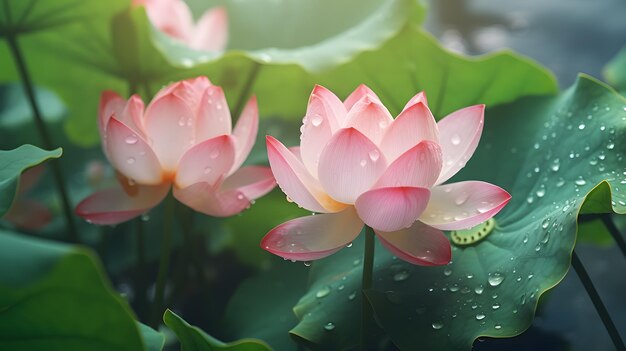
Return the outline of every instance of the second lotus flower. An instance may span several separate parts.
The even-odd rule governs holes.
[[[214,216],[228,216],[236,214],[248,207],[251,201],[270,191],[276,185],[269,167],[251,166],[240,168],[253,146],[258,128],[258,112],[256,98],[249,99],[233,131],[228,106],[222,89],[211,84],[205,76],[170,84],[159,91],[144,112],[144,104],[140,97],[134,94],[127,102],[114,92],[103,92],[99,114],[99,127],[105,154],[117,172],[121,187],[97,192],[81,202],[77,207],[77,214],[94,223],[101,224],[113,224],[122,222],[140,215],[160,203],[173,185],[173,195],[181,202],[197,211]]]
[[[279,225],[266,235],[261,244],[263,248],[286,259],[308,261],[325,257],[343,248],[356,238],[365,224],[373,228],[383,245],[403,260],[419,265],[440,265],[448,263],[451,257],[450,243],[442,231],[470,228],[492,217],[503,208],[510,198],[509,194],[497,186],[479,181],[467,181],[441,185],[463,167],[475,151],[482,132],[484,105],[471,106],[452,113],[437,123],[428,107],[425,95],[421,92],[410,100],[395,121],[373,91],[361,85],[343,102],[327,89],[317,85],[312,92],[303,124],[300,147],[289,149],[271,136],[267,137],[268,156],[276,181],[289,198],[305,209],[322,214],[295,219]]]

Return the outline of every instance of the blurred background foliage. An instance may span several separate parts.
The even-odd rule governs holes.
[[[297,145],[299,125],[313,84],[322,84],[343,98],[361,82],[371,87],[395,115],[415,92],[425,90],[436,118],[476,102],[489,105],[485,137],[474,162],[469,162],[466,177],[494,178],[512,192],[518,202],[497,219],[503,223],[519,208],[527,210],[526,227],[542,226],[542,216],[531,217],[526,202],[539,183],[518,184],[510,174],[523,174],[536,165],[528,151],[558,104],[574,110],[579,118],[601,101],[614,110],[593,120],[615,126],[614,149],[603,151],[610,157],[602,172],[584,156],[570,172],[586,177],[586,187],[551,195],[556,203],[577,209],[586,193],[602,180],[609,180],[613,191],[597,195],[598,203],[621,214],[611,217],[621,234],[626,231],[622,193],[618,194],[619,179],[610,172],[624,172],[624,146],[623,99],[586,77],[564,95],[554,95],[574,82],[579,71],[601,78],[623,93],[626,88],[626,67],[624,43],[626,5],[620,0],[528,2],[477,0],[439,0],[427,5],[410,0],[324,1],[284,0],[188,1],[195,15],[216,4],[227,6],[230,17],[230,43],[224,55],[192,51],[152,28],[142,8],[129,9],[129,1],[3,0],[0,21],[0,150],[10,150],[24,144],[41,145],[8,43],[10,38],[17,39],[35,84],[37,99],[54,143],[64,151],[60,159],[72,203],[116,181],[100,149],[96,123],[99,94],[106,88],[127,96],[136,91],[147,101],[160,87],[172,81],[202,74],[224,87],[234,119],[251,93],[259,97],[261,121],[258,141],[247,163],[266,163],[264,134],[273,135],[288,145]],[[179,206],[168,292],[166,327],[158,332],[134,321],[147,321],[160,248],[161,208],[156,208],[137,221],[106,228],[78,222],[81,247],[55,243],[66,238],[61,206],[48,170],[29,195],[50,207],[54,220],[40,230],[19,229],[7,221],[0,222],[0,306],[11,306],[0,317],[0,349],[64,350],[69,348],[103,350],[175,349],[177,340],[187,350],[294,350],[300,346],[313,349],[349,349],[355,345],[361,295],[357,293],[360,268],[358,242],[344,252],[307,267],[275,258],[259,247],[260,238],[275,225],[304,214],[277,189],[240,215],[225,219],[208,218]],[[512,314],[512,304],[495,312],[510,311],[505,328],[485,328],[473,319],[440,333],[429,325],[451,314],[457,298],[449,292],[435,294],[443,311],[411,306],[411,322],[395,309],[406,299],[419,304],[428,278],[452,291],[445,269],[426,269],[398,264],[385,250],[377,248],[379,281],[370,297],[381,323],[379,349],[390,350],[418,341],[409,339],[418,336],[432,340],[430,350],[448,341],[454,348],[469,349],[476,336],[513,336],[531,328],[518,337],[507,339],[477,338],[474,349],[612,350],[612,344],[576,275],[567,271],[571,249],[576,236],[576,216],[552,221],[566,226],[568,235],[550,242],[558,257],[544,262],[553,272],[535,277],[538,289],[518,317]],[[625,280],[618,277],[626,264],[601,218],[590,215],[579,219],[577,248],[617,325],[626,331]],[[0,208],[9,207],[17,187],[16,174],[0,170]],[[138,257],[136,229],[140,221],[146,236],[144,258]],[[576,91],[598,98],[577,105],[566,98]],[[606,139],[588,130],[590,139],[599,141],[588,157],[605,147]],[[565,161],[571,149],[545,144]],[[2,154],[2,163],[25,159],[19,154]],[[476,276],[503,268],[494,260]],[[512,137],[494,141],[494,133],[514,131]],[[553,205],[536,199],[539,213]],[[560,281],[565,279],[539,301],[540,293]],[[220,342],[252,337],[265,341],[245,340],[232,344]],[[528,260],[525,276],[538,273]],[[542,228],[528,229],[541,242]],[[510,51],[491,52],[506,46],[537,61]],[[513,293],[514,275],[503,282]],[[469,273],[452,267],[453,278]],[[480,248],[488,257],[508,259],[485,251],[486,244]],[[35,156],[29,167],[45,160]],[[551,257],[547,247],[538,257]],[[537,317],[532,318],[538,300]]]

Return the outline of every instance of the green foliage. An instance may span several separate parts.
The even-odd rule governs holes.
[[[224,322],[225,330],[232,338],[253,337],[264,340],[276,350],[285,351],[294,349],[295,345],[289,335],[288,330],[296,324],[298,320],[292,309],[302,294],[306,292],[308,276],[308,268],[300,263],[283,262],[278,258],[263,272],[243,282],[229,302]]]
[[[0,127],[14,129],[26,127],[32,120],[32,110],[23,92],[23,87],[18,83],[6,84],[0,85]],[[41,106],[45,106],[45,110],[42,112],[44,120],[48,123],[54,123],[60,120],[66,113],[66,108],[58,98],[51,92],[45,89],[36,87],[35,90],[36,98]]]
[[[15,149],[6,151],[0,149],[0,218],[9,210],[18,189],[20,176],[26,169],[37,165],[51,158],[59,158],[63,151],[59,148],[54,150],[48,151],[38,148],[32,145],[23,145]]]
[[[272,351],[263,341],[250,339],[239,340],[231,343],[224,343],[212,337],[196,327],[189,324],[177,315],[168,309],[163,316],[165,324],[175,332],[181,344],[181,350],[186,351],[216,351],[220,350],[229,351]]]
[[[164,335],[145,325],[138,322],[137,321],[137,325],[141,334],[143,341],[147,351],[162,351],[164,346],[165,340]]]
[[[0,312],[0,350],[107,350],[122,350],[135,351],[145,349],[137,325],[127,304],[110,287],[98,262],[90,251],[80,248],[41,240],[31,239],[6,231],[0,231]]]

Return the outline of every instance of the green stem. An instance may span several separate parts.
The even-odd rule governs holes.
[[[616,350],[621,351],[626,351],[626,346],[621,338],[620,334],[612,320],[608,311],[597,291],[591,279],[575,251],[572,252],[572,265],[574,269],[579,277],[600,317],[615,346]]]
[[[155,298],[153,304],[151,325],[156,330],[161,322],[161,316],[163,308],[164,295],[168,272],[169,267],[171,246],[173,226],[174,208],[174,201],[172,196],[169,194],[165,201],[164,208],[163,237],[162,239],[161,254],[155,290]]]
[[[233,109],[231,115],[233,120],[238,119],[240,115],[243,110],[244,106],[252,88],[256,79],[261,68],[261,64],[257,62],[253,62],[250,72],[244,85],[239,96],[234,108]]]
[[[145,242],[143,226],[143,220],[140,218],[136,218],[134,222],[136,234],[136,246],[137,254],[135,287],[137,298],[137,314],[144,317],[147,310],[147,302],[146,298],[147,292],[146,267],[145,246]]]
[[[601,219],[609,232],[617,244],[623,255],[626,257],[626,242],[624,238],[620,232],[612,219],[612,216],[609,214],[602,214]]]
[[[362,275],[362,312],[361,335],[361,350],[369,350],[368,339],[370,332],[370,327],[373,317],[373,312],[369,303],[365,295],[366,291],[371,289],[373,280],[373,269],[375,248],[374,237],[374,230],[368,226],[365,226],[365,244]]]
[[[42,142],[45,149],[52,150],[54,145],[47,129],[35,97],[34,87],[23,56],[16,38],[12,33],[9,33],[6,38],[10,49],[16,63],[22,83],[34,116],[34,121]],[[60,165],[59,159],[54,159],[49,162],[55,184],[58,192],[60,196],[67,229],[67,240],[70,242],[78,242],[78,232],[74,221],[72,208],[64,181],[64,177]]]

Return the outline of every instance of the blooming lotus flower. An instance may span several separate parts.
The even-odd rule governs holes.
[[[184,43],[193,49],[214,52],[222,51],[226,47],[226,43],[228,38],[228,19],[226,9],[221,7],[212,8],[205,12],[195,25],[192,14],[189,8],[183,0],[133,0],[133,5],[138,6],[144,6],[151,23],[157,28],[171,37]]]
[[[212,85],[205,76],[171,84],[161,89],[145,110],[142,99],[134,94],[127,102],[114,92],[107,91],[102,94],[99,112],[99,127],[105,155],[117,172],[122,187],[97,192],[81,202],[77,207],[77,214],[94,223],[101,224],[115,224],[131,219],[147,211],[162,201],[172,185],[174,197],[195,210],[209,215],[222,217],[237,214],[249,206],[250,201],[268,193],[276,184],[268,167],[251,166],[240,168],[253,146],[258,128],[258,112],[256,98],[251,98],[246,104],[235,128],[231,130],[231,115],[223,92],[220,87]]]
[[[428,107],[425,93],[415,94],[395,120],[373,91],[362,84],[343,103],[330,91],[317,85],[311,94],[306,115],[303,122],[300,147],[290,150],[272,136],[267,137],[268,154],[271,168],[279,185],[289,198],[305,209],[322,214],[294,219],[280,225],[269,232],[260,245],[267,250],[286,259],[308,261],[325,257],[343,248],[356,238],[365,223],[372,228],[384,246],[401,259],[420,265],[440,265],[448,263],[451,257],[450,243],[441,230],[455,230],[469,228],[489,219],[502,209],[511,197],[507,192],[494,185],[478,181],[467,181],[441,185],[460,170],[476,149],[482,132],[484,105],[471,106],[452,113],[437,123]]]

